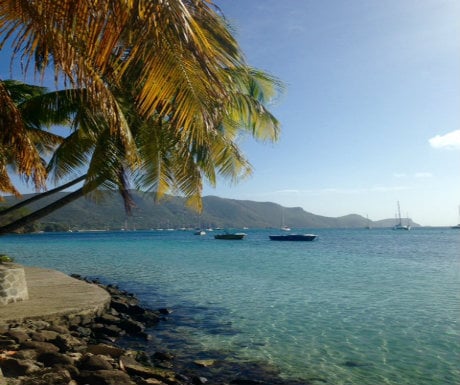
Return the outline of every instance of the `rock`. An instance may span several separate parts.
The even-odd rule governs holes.
[[[208,382],[207,378],[203,377],[194,377],[192,380],[193,384],[198,385],[202,385]]]
[[[16,350],[19,346],[16,340],[7,336],[0,335],[0,350]]]
[[[121,320],[119,324],[119,327],[126,331],[129,334],[138,334],[142,333],[145,329],[145,325],[138,321],[133,320],[129,318],[121,319]]]
[[[146,378],[152,377],[167,383],[175,382],[175,373],[172,371],[158,368],[143,366],[132,357],[126,355],[121,357],[120,358],[120,368],[130,374]]]
[[[165,308],[161,308],[157,310],[161,313],[160,314],[164,315],[168,315],[172,313],[173,311],[169,309]]]
[[[80,362],[79,365],[80,370],[84,371],[99,370],[109,370],[113,369],[112,365],[109,363],[107,359],[102,356],[98,355],[89,355],[90,354],[83,356],[83,357]]]
[[[48,330],[51,331],[57,332],[59,334],[68,334],[69,332],[68,328],[67,328],[63,326],[53,324],[53,325],[50,326]]]
[[[1,368],[0,369],[0,385],[7,385],[6,382],[6,380],[3,375]]]
[[[194,364],[201,367],[209,367],[214,365],[215,364],[215,360],[211,359],[206,359],[208,360],[196,360],[195,359]]]
[[[157,379],[153,378],[149,378],[145,379],[141,379],[136,382],[140,385],[166,385],[165,383]]]
[[[122,371],[118,370],[98,370],[96,371],[87,371],[81,372],[79,378],[79,382],[83,384],[98,385],[136,385],[134,381],[132,381],[128,374]]]
[[[79,326],[72,330],[71,335],[75,336],[76,337],[82,337],[80,338],[90,337],[92,333],[92,331],[89,327],[85,327]]]
[[[15,358],[19,359],[32,360],[36,360],[39,354],[36,350],[32,349],[24,349],[17,351],[15,355]]]
[[[63,366],[70,365],[74,365],[74,360],[70,357],[64,354],[60,353],[52,352],[47,352],[49,353],[44,353],[40,354],[37,358],[37,362],[38,361],[43,363],[45,367],[51,367],[57,365]]]
[[[100,343],[102,344],[92,345],[88,345],[86,351],[89,353],[102,355],[109,356],[113,358],[118,358],[126,352],[122,349],[111,345]]]
[[[51,342],[64,333],[60,333],[56,331],[48,330],[42,330],[39,332],[43,337],[45,342]],[[66,330],[66,333],[68,333],[68,330]]]
[[[150,327],[154,326],[160,321],[160,317],[158,313],[148,310],[147,310],[142,314],[136,315],[136,319],[141,322],[145,324],[146,327]]]
[[[174,355],[168,352],[155,352],[152,356],[152,358],[157,360],[164,361],[174,360]]]
[[[69,334],[65,334],[61,335],[58,335],[54,341],[52,342],[57,346],[58,346],[61,352],[65,352],[69,351],[80,350],[86,345],[82,340],[73,336]]]
[[[101,316],[96,319],[97,322],[105,324],[119,324],[121,320],[120,321],[120,317],[113,315],[109,313],[103,313]]]
[[[20,344],[30,339],[30,337],[24,329],[18,328],[14,328],[16,329],[9,330],[7,334],[10,337]]]
[[[119,327],[115,325],[106,325],[96,324],[93,329],[96,336],[105,337],[103,336],[114,337],[119,337],[127,333],[124,330]]]
[[[20,381],[17,385],[68,385],[72,384],[72,379],[70,374],[66,369],[53,370],[49,369],[45,369],[40,371],[26,377],[21,377]]]
[[[21,348],[24,349],[32,349],[36,350],[39,354],[49,352],[58,352],[59,348],[53,344],[48,342],[30,341],[25,341],[25,342],[21,344]]]
[[[23,376],[34,372],[40,370],[40,368],[34,361],[30,360],[24,360],[13,358],[8,358],[0,360],[0,367],[5,377],[14,377]]]
[[[46,321],[40,320],[26,320],[24,324],[24,326],[25,326],[31,329],[36,330],[48,329],[50,327],[50,323]]]
[[[129,305],[126,301],[114,299],[112,298],[110,305],[110,307],[111,307],[117,311],[123,313],[127,313],[129,310]]]

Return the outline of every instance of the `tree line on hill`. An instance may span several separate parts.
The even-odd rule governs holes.
[[[124,207],[122,198],[117,194],[106,192],[101,194],[97,202],[89,199],[81,198],[74,201],[36,222],[26,226],[19,232],[98,230],[134,230],[166,228],[244,228],[280,228],[283,216],[285,224],[292,228],[364,228],[368,226],[378,228],[394,226],[394,219],[388,219],[377,221],[371,221],[357,214],[352,214],[340,217],[329,217],[317,215],[306,211],[299,207],[284,207],[276,203],[229,199],[212,196],[203,196],[203,210],[201,214],[187,207],[184,198],[173,196],[169,196],[160,203],[155,203],[154,194],[130,191],[134,204],[131,215],[127,216]],[[34,203],[27,209],[23,209],[22,215],[28,210],[36,210],[48,203],[46,198],[39,202]],[[6,201],[0,205],[0,211],[18,202],[15,197],[6,197]],[[28,199],[35,194],[25,195],[20,199]],[[62,198],[68,193],[61,192]]]

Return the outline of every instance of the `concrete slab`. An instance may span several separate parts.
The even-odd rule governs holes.
[[[63,316],[84,315],[99,314],[110,302],[110,297],[109,293],[97,285],[88,283],[71,277],[63,273],[54,270],[31,267],[24,267],[29,296],[29,300],[4,305],[0,305],[0,325],[4,325],[23,322],[28,319],[32,319],[51,320],[57,317]]]

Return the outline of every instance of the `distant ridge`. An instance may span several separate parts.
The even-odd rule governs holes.
[[[272,202],[261,202],[221,198],[216,196],[203,196],[203,214],[199,215],[185,206],[185,200],[180,197],[169,196],[158,204],[154,203],[153,194],[131,191],[136,206],[133,210],[132,216],[126,217],[121,198],[116,194],[105,192],[101,194],[103,198],[96,203],[88,199],[82,198],[43,218],[40,222],[42,227],[51,224],[56,228],[75,230],[84,229],[93,230],[98,229],[119,230],[125,227],[130,230],[169,228],[206,228],[210,227],[235,228],[279,228],[281,224],[281,213],[283,212],[285,223],[293,228],[364,228],[369,225],[374,228],[390,227],[394,226],[394,219],[388,219],[373,222],[357,214],[352,214],[336,218],[316,215],[306,211],[299,207],[284,207]],[[50,199],[46,198],[39,204],[32,204],[31,208],[36,209],[67,194],[59,193]],[[18,201],[13,197],[5,197],[6,201],[0,204],[0,208],[10,206]],[[35,194],[24,195],[24,200]],[[419,226],[412,222],[410,226]]]

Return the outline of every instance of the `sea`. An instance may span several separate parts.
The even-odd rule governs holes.
[[[278,242],[269,240],[269,235],[279,233],[276,229],[248,229],[246,239],[238,241],[215,240],[212,231],[203,236],[194,235],[192,231],[141,231],[52,233],[4,236],[0,238],[0,253],[7,254],[22,264],[47,268],[98,279],[104,283],[112,283],[136,295],[143,304],[153,309],[168,308],[171,312],[155,331],[155,339],[144,342],[146,351],[158,349],[158,344],[182,357],[215,358],[243,364],[257,362],[287,380],[293,379],[312,384],[351,385],[460,385],[460,231],[448,228],[415,228],[410,231],[395,231],[388,229],[303,229],[299,232],[318,234],[314,242]]]

